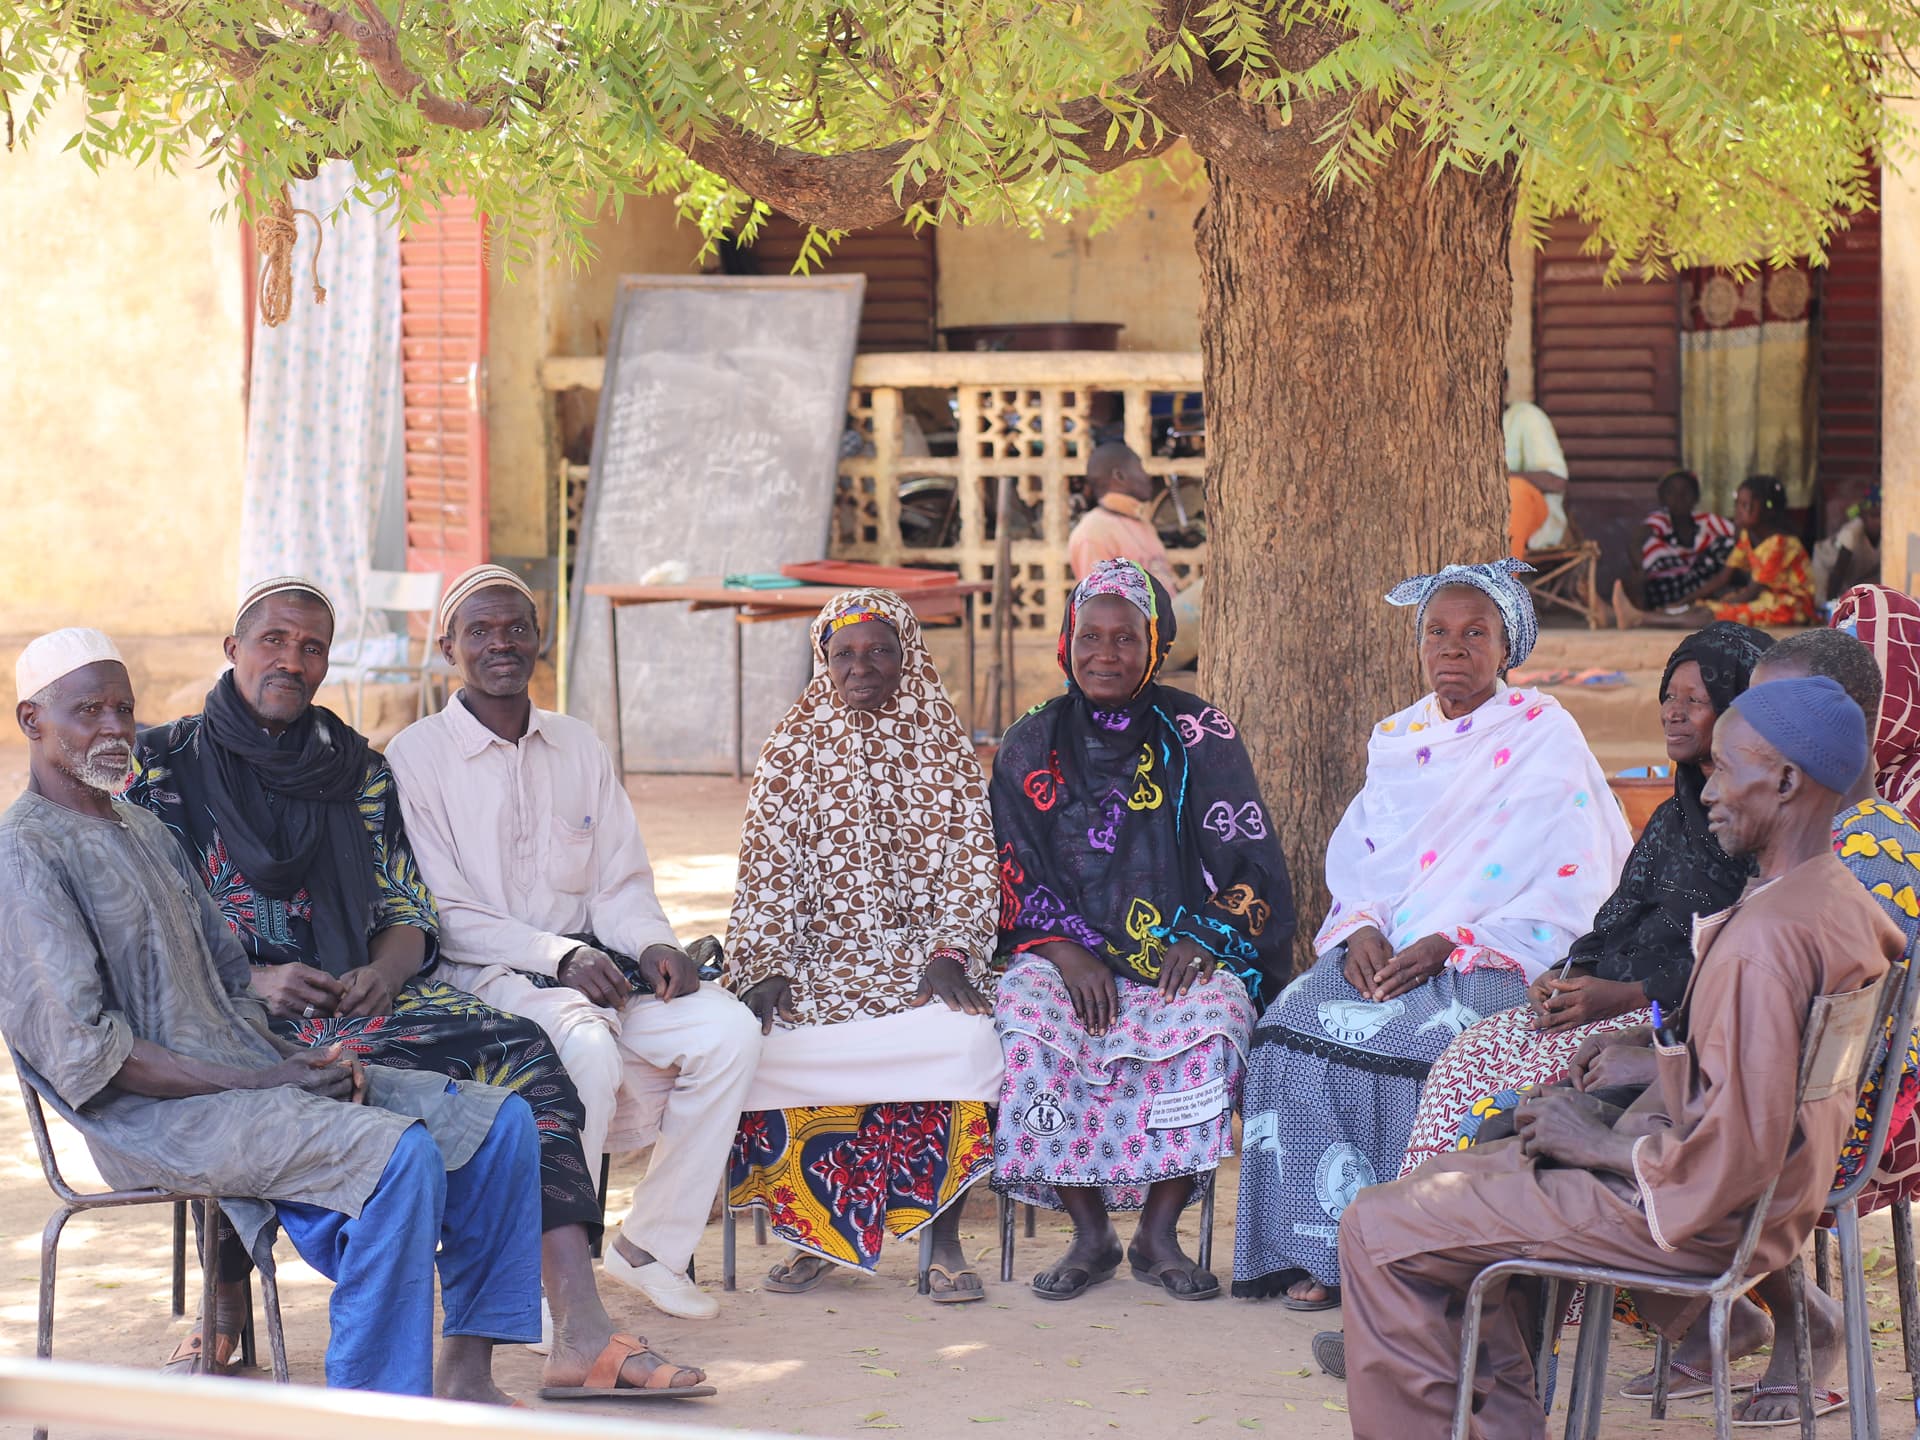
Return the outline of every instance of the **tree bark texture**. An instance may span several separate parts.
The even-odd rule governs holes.
[[[1514,189],[1507,175],[1431,174],[1431,160],[1409,145],[1390,158],[1371,183],[1278,196],[1210,166],[1211,195],[1196,227],[1204,296],[1201,330],[1207,405],[1210,544],[1201,688],[1243,731],[1288,858],[1301,928],[1295,954],[1304,965],[1327,904],[1323,864],[1328,836],[1363,780],[1370,727],[1423,694],[1411,612],[1388,606],[1381,597],[1399,580],[1453,562],[1483,562],[1505,554],[1507,502],[1500,431],[1501,365],[1512,297],[1507,257]]]

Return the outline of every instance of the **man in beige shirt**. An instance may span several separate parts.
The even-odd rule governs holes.
[[[480,566],[450,584],[438,615],[442,654],[459,672],[464,686],[441,712],[407,727],[387,748],[418,864],[440,907],[442,967],[451,981],[497,1007],[533,1019],[547,1030],[578,1090],[586,1113],[580,1136],[587,1156],[654,1146],[630,1212],[604,1255],[604,1269],[674,1316],[708,1319],[719,1306],[684,1276],[716,1192],[760,1051],[760,1027],[750,1012],[719,986],[701,983],[655,896],[652,871],[630,801],[604,744],[583,722],[533,706],[528,693],[539,641],[532,595],[518,577],[498,566]]]
[[[1075,581],[1081,580],[1101,563],[1118,558],[1138,562],[1172,597],[1177,624],[1175,641],[1164,669],[1183,669],[1197,660],[1200,630],[1200,610],[1204,579],[1197,579],[1183,590],[1164,545],[1149,518],[1154,484],[1138,454],[1124,443],[1112,442],[1097,447],[1089,458],[1086,483],[1090,507],[1076,523],[1068,538],[1068,561]]]

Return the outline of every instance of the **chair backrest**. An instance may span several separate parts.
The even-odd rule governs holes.
[[[369,570],[362,576],[361,601],[363,610],[397,614],[433,614],[439,603],[443,577],[437,572]]]
[[[71,1197],[74,1193],[62,1174],[52,1142],[41,1096],[46,1083],[9,1042],[7,1050],[18,1080],[29,1125],[47,1184],[62,1199]]]
[[[1884,1025],[1895,996],[1905,990],[1906,970],[1892,970],[1875,982],[1852,992],[1817,996],[1812,1003],[1803,1036],[1795,1109],[1809,1099],[1827,1098],[1836,1093],[1856,1094],[1872,1073],[1877,1058],[1873,1041]],[[1732,1283],[1744,1278],[1770,1211],[1779,1176],[1777,1162],[1771,1179],[1753,1207],[1738,1250],[1724,1277]]]
[[[1920,977],[1911,958],[1889,973],[1886,982],[1885,1020],[1869,1035],[1869,1049],[1864,1061],[1864,1072],[1854,1093],[1864,1090],[1867,1079],[1876,1082],[1872,1119],[1863,1162],[1853,1178],[1829,1193],[1828,1209],[1855,1199],[1869,1182],[1884,1150],[1900,1088],[1899,1083],[1920,1003]]]

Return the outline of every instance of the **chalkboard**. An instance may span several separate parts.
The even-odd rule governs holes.
[[[608,602],[583,594],[588,583],[634,583],[662,562],[680,561],[692,577],[775,572],[782,563],[825,557],[864,285],[861,275],[810,277],[624,276],[618,285],[599,405],[573,596],[568,708],[612,743],[615,731],[608,674]],[[682,604],[628,606],[618,612],[623,750],[628,770],[655,773],[731,773],[731,610],[692,613]],[[744,729],[748,760],[807,683],[810,667],[804,626],[796,622],[744,627]]]

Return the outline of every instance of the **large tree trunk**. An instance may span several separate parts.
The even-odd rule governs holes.
[[[1404,147],[1369,184],[1287,197],[1261,193],[1211,166],[1212,194],[1196,228],[1203,283],[1202,340],[1208,413],[1208,501],[1211,541],[1204,627],[1202,691],[1236,720],[1246,737],[1291,866],[1304,956],[1327,907],[1323,864],[1327,837],[1362,780],[1369,727],[1422,694],[1411,613],[1385,605],[1382,595],[1402,578],[1452,562],[1487,561],[1505,553],[1507,504],[1499,430],[1502,360],[1512,294],[1507,258],[1514,194],[1507,176],[1430,175],[1430,159]]]

